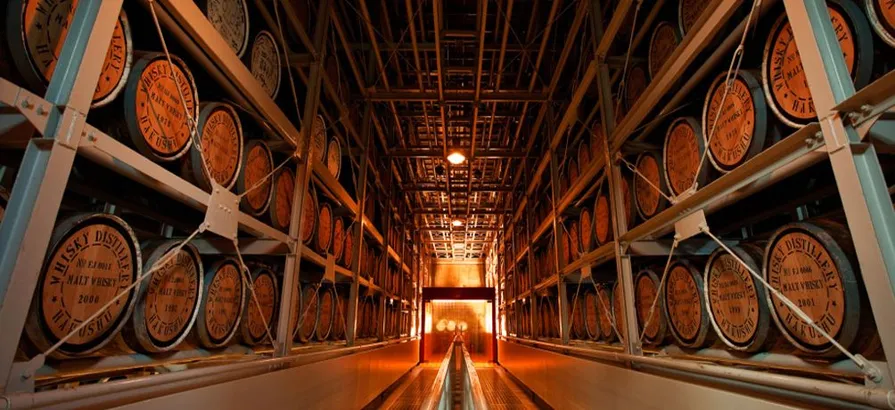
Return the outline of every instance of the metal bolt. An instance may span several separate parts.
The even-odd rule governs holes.
[[[30,109],[34,106],[27,100],[26,100],[22,102],[21,107],[26,109]]]
[[[872,106],[868,104],[863,104],[860,108],[861,112],[865,115],[869,115],[873,109],[873,106]]]
[[[47,113],[42,106],[38,106],[36,111],[37,115],[42,116],[46,115]]]
[[[93,134],[92,132],[87,135],[88,141],[94,142],[95,140],[96,142],[96,137],[94,133]]]
[[[861,115],[856,112],[850,112],[846,114],[846,118],[848,122],[853,124],[858,122],[860,120],[861,116]]]

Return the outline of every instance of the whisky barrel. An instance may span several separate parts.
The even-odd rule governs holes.
[[[570,249],[568,262],[576,260],[580,257],[581,250],[580,246],[579,229],[579,225],[578,221],[572,221],[569,225],[568,232]]]
[[[556,322],[558,318],[556,312],[553,301],[550,297],[541,297],[538,304],[540,316],[539,321],[539,337],[545,338],[558,337],[558,327]]]
[[[621,189],[622,199],[621,204],[623,207],[627,225],[627,229],[631,229],[635,224],[637,220],[638,211],[636,209],[636,201],[634,195],[634,191],[632,188],[633,175],[625,175],[623,172],[621,180]],[[606,185],[607,189],[609,188],[608,182]]]
[[[317,226],[315,238],[315,247],[322,255],[326,255],[329,251],[333,241],[334,224],[333,221],[333,211],[329,203],[323,201],[319,203],[319,209]]]
[[[591,161],[605,160],[605,152],[606,138],[602,123],[599,121],[595,121],[593,125],[590,129],[591,133],[591,138],[589,143],[591,150]]]
[[[206,272],[204,282],[203,297],[196,323],[193,329],[193,333],[204,348],[217,348],[227,345],[239,329],[240,320],[245,306],[245,290],[239,263],[236,259],[228,257],[214,262]]]
[[[298,336],[300,342],[305,343],[313,339],[315,334],[319,317],[319,309],[318,304],[319,300],[319,296],[317,292],[317,285],[313,284],[303,284],[302,287],[301,307],[299,312],[299,321]]]
[[[695,24],[709,3],[703,0],[679,0],[678,5],[678,23],[681,34],[686,35]]]
[[[657,24],[653,31],[649,44],[648,61],[648,67],[650,78],[655,78],[666,62],[673,53],[678,45],[681,41],[681,37],[678,29],[669,22],[664,21]]]
[[[599,316],[598,320],[599,328],[599,339],[606,342],[612,342],[617,338],[615,329],[613,327],[613,308],[615,299],[613,295],[614,288],[612,288],[607,284],[603,284],[598,287],[596,292],[597,300],[596,300]],[[619,332],[624,331],[624,327],[618,326]]]
[[[582,300],[583,304],[583,308],[582,310],[584,329],[586,337],[591,340],[598,340],[600,337],[600,327],[599,323],[600,317],[600,308],[597,293],[593,290],[588,289],[584,293]]]
[[[342,164],[342,149],[339,140],[333,137],[329,139],[326,151],[326,166],[329,172],[334,178],[338,179]]]
[[[584,173],[590,166],[593,159],[593,154],[591,146],[588,142],[588,138],[584,138],[578,143],[577,154],[577,159],[580,173]]]
[[[764,276],[770,286],[779,291],[807,314],[822,329],[849,351],[865,352],[873,340],[873,320],[864,291],[860,286],[861,281],[852,243],[847,228],[832,221],[819,220],[787,224],[777,230],[767,244],[763,267]],[[840,353],[827,339],[802,320],[777,297],[769,293],[767,299],[775,322],[782,333],[798,349],[815,355],[836,356]]]
[[[594,236],[597,244],[602,245],[607,243],[613,239],[613,231],[612,227],[613,223],[610,205],[609,184],[604,181],[599,190],[595,200],[594,211]]]
[[[262,215],[267,211],[270,204],[273,183],[272,178],[268,177],[274,167],[271,151],[266,143],[262,140],[251,140],[246,143],[244,150],[243,161],[237,182],[237,191],[242,194],[250,190],[243,198],[240,205],[244,211],[256,217]]]
[[[199,302],[202,297],[204,277],[202,262],[197,249],[192,244],[186,244],[173,256],[165,256],[174,251],[180,241],[173,240],[157,243],[146,243],[141,251],[145,255],[144,274],[164,257],[169,258],[166,263],[159,265],[149,278],[144,280],[138,292],[134,312],[122,331],[123,338],[131,349],[146,353],[156,353],[171,350],[186,338],[194,324],[199,311]]]
[[[272,338],[276,327],[276,319],[279,306],[279,288],[276,276],[270,269],[263,267],[256,267],[251,274],[252,287],[254,291],[254,299],[251,292],[246,293],[246,307],[241,321],[240,330],[243,342],[249,346],[270,343],[267,333],[269,327]]]
[[[570,319],[571,325],[570,329],[571,331],[571,337],[575,339],[582,339],[586,337],[586,332],[584,328],[584,310],[583,306],[584,300],[583,293],[576,293],[573,297],[571,303],[571,308],[570,312],[571,320]]]
[[[664,194],[667,190],[664,173],[664,166],[658,153],[648,151],[640,154],[636,161],[636,168],[638,173],[634,175],[634,194],[637,212],[643,220],[649,219],[657,214],[665,208],[667,204]]]
[[[696,182],[699,189],[707,184],[709,165],[701,164],[705,151],[705,143],[701,127],[696,119],[691,117],[681,117],[674,120],[668,128],[663,146],[663,154],[664,178],[671,195],[678,196],[685,192]]]
[[[343,249],[341,261],[342,266],[352,270],[352,260],[354,252],[354,248],[352,232],[350,228],[350,223],[345,230],[345,232]]]
[[[334,290],[336,294],[334,311],[335,309],[335,315],[333,322],[332,331],[329,337],[334,340],[341,340],[345,339],[345,335],[348,312],[348,294],[347,289],[340,290],[337,286]]]
[[[573,157],[568,158],[567,180],[568,180],[566,189],[561,192],[563,196],[574,184],[577,180],[580,174],[580,171],[577,160]]]
[[[624,294],[621,286],[621,282],[617,282],[612,286],[611,295],[612,322],[610,324],[614,323],[617,334],[621,342],[624,342],[627,334],[624,300]],[[601,332],[602,330],[602,324],[601,326]]]
[[[594,249],[594,229],[592,216],[589,209],[585,208],[580,212],[578,226],[580,246],[580,251],[586,253]]]
[[[326,125],[322,116],[318,114],[313,121],[311,136],[310,157],[319,162],[325,165],[326,157],[327,144]],[[372,190],[368,190],[366,194],[370,195],[372,194]]]
[[[4,21],[7,30],[5,34],[9,53],[5,58],[11,58],[13,66],[28,86],[37,94],[43,95],[54,73],[63,44],[66,38],[78,4],[78,0],[12,0],[6,5]],[[94,108],[105,105],[114,100],[123,88],[131,70],[133,59],[130,24],[126,15],[122,9],[114,28],[111,41],[107,50],[91,105]]]
[[[800,127],[818,119],[791,25],[785,13],[781,13],[771,30],[766,42],[762,62],[762,86],[771,109],[782,122],[792,127]],[[826,3],[845,63],[857,90],[868,84],[872,73],[874,52],[872,34],[869,24],[860,7],[851,0],[830,0]]]
[[[761,351],[772,344],[776,334],[776,329],[771,323],[770,309],[766,303],[767,291],[762,283],[754,278],[745,266],[741,264],[730,254],[720,248],[710,255],[705,272],[705,297],[713,326],[720,339],[729,347],[735,350],[747,352]],[[742,244],[730,248],[754,272],[761,272],[763,250],[754,244]]]
[[[123,117],[130,140],[141,154],[156,162],[169,162],[178,159],[187,152],[191,144],[191,132],[188,117],[197,122],[199,109],[197,90],[191,73],[185,63],[175,55],[170,56],[172,64],[168,62],[166,55],[161,53],[136,51],[134,55],[135,61],[124,90]],[[118,138],[126,138],[121,132],[113,132]]]
[[[273,189],[268,213],[273,227],[279,230],[287,230],[291,223],[291,219],[295,182],[295,177],[293,171],[287,167],[282,167],[273,175]],[[303,202],[307,204],[310,202],[314,203],[312,194]],[[302,223],[306,223],[304,212],[302,215]],[[310,224],[312,230],[314,224]]]
[[[248,45],[250,20],[246,0],[197,0],[196,3],[200,10],[206,15],[208,20],[238,57],[242,57],[246,50]]]
[[[251,50],[248,56],[246,64],[250,71],[267,95],[274,99],[276,98],[281,88],[283,67],[282,58],[282,53],[274,36],[266,30],[258,32],[252,43]]]
[[[644,343],[651,345],[657,345],[665,340],[667,328],[665,315],[662,307],[664,303],[664,299],[659,292],[659,278],[656,273],[649,269],[644,269],[637,273],[634,279],[634,299],[638,322],[638,333],[644,328],[643,337]],[[656,303],[652,316],[650,318],[650,310],[658,293],[659,299]]]
[[[709,345],[714,339],[714,334],[711,328],[709,314],[706,308],[703,278],[701,272],[689,261],[681,259],[670,264],[663,290],[663,304],[665,315],[668,319],[669,330],[679,345],[690,348],[699,348]]]
[[[629,68],[625,78],[624,99],[625,108],[624,112],[628,112],[632,110],[637,101],[646,89],[649,83],[647,69],[642,65],[634,65]],[[624,114],[620,111],[615,114],[623,118]],[[620,119],[616,121],[619,123]]]
[[[135,281],[142,269],[140,252],[135,235],[126,222],[114,215],[102,214],[79,214],[67,218],[56,225],[50,243],[49,250],[43,264],[27,319],[25,329],[27,337],[38,350],[45,351],[71,332],[85,320]],[[81,356],[98,351],[116,336],[132,312],[140,286],[138,285],[74,335],[53,352],[52,356],[58,358]]]
[[[892,47],[895,47],[895,8],[892,3],[886,0],[864,0],[864,8],[867,12],[868,18],[873,28],[883,41]]]
[[[242,127],[237,113],[230,105],[222,103],[202,103],[200,107],[199,119],[197,130],[201,147],[191,144],[190,154],[182,164],[181,175],[201,188],[209,191],[212,187],[212,180],[221,186],[229,190],[236,182],[243,160],[243,136]]]
[[[320,286],[317,293],[318,301],[318,318],[316,326],[316,339],[319,341],[324,341],[328,339],[333,329],[333,323],[336,319],[336,295],[333,286],[329,285]]]
[[[380,305],[377,301],[370,297],[369,301],[371,308],[371,312],[370,321],[368,325],[368,333],[369,337],[378,337],[380,333],[381,326],[380,325],[380,314],[379,316]]]
[[[702,120],[702,127],[709,145],[709,160],[716,169],[724,173],[731,171],[758,153],[764,148],[768,133],[768,116],[765,97],[758,80],[752,72],[741,70],[732,80],[730,90],[725,98],[726,85],[725,80],[727,73],[721,73],[710,86],[704,106]]]
[[[345,231],[344,219],[341,217],[334,217],[333,223],[332,254],[337,263],[341,263],[343,256],[345,244],[346,230]]]

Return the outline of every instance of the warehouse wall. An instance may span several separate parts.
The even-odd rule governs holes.
[[[248,378],[155,398],[121,407],[129,410],[144,409],[204,408],[221,409],[264,409],[287,408],[316,409],[354,409],[363,407],[414,366],[418,360],[419,339],[408,342],[387,346],[383,348]]]
[[[791,408],[780,404],[735,393],[626,369],[505,341],[499,339],[498,354],[500,364],[552,407],[557,409],[588,408],[663,410],[680,408],[693,409],[721,409],[725,408],[748,409]]]
[[[431,286],[438,287],[480,287],[484,286],[484,263],[436,263],[432,271],[434,276],[431,281]]]

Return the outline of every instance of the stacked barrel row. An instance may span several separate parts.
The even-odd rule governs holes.
[[[537,284],[557,274],[555,256],[556,249],[552,241],[552,236],[548,235],[545,240],[543,245],[533,251],[533,270]]]
[[[836,220],[816,219],[783,225],[764,240],[746,242],[731,247],[732,254],[720,248],[707,257],[677,258],[670,264],[664,285],[660,287],[663,266],[647,266],[635,271],[633,283],[638,332],[643,331],[644,343],[654,345],[673,343],[686,348],[700,348],[717,344],[736,351],[752,352],[795,348],[800,353],[818,356],[839,356],[839,352],[828,339],[815,329],[775,293],[779,292],[801,310],[838,343],[850,351],[870,355],[878,349],[878,338],[852,243],[847,228]],[[573,337],[610,342],[623,336],[622,293],[614,283],[599,283],[570,292]],[[777,292],[771,292],[749,270],[758,273]],[[614,320],[619,332],[612,328]]]
[[[138,240],[138,236],[122,218],[109,214],[75,214],[62,220],[57,226],[39,278],[39,284],[26,325],[26,351],[39,352],[68,337],[52,355],[57,358],[76,357],[126,351],[157,353],[178,349],[182,346],[214,349],[237,343],[248,345],[271,344],[280,307],[282,268],[249,260],[244,272],[237,258],[221,256],[202,257],[194,245],[174,240]],[[331,285],[304,284],[296,293],[296,341],[343,339],[344,313],[347,288],[337,290]]]

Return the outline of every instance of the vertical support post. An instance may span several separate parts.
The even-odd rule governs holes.
[[[359,290],[360,268],[363,261],[362,248],[363,250],[363,220],[365,210],[368,169],[369,146],[371,141],[372,129],[371,121],[372,111],[372,105],[368,101],[365,105],[361,128],[363,142],[359,163],[360,173],[357,184],[357,213],[352,234],[354,238],[353,243],[351,269],[353,276],[349,297],[348,318],[346,329],[346,337],[348,346],[353,346],[356,340],[357,312],[360,294]]]
[[[886,357],[895,357],[895,326],[891,326],[895,318],[895,217],[888,189],[874,146],[862,141],[852,126],[843,124],[842,113],[835,110],[835,105],[856,93],[845,64],[826,5],[820,3],[784,0],[785,8],[792,27],[823,134],[861,269],[861,273],[874,315]],[[895,374],[895,361],[889,360],[887,366],[890,374]]]
[[[42,135],[28,142],[21,166],[11,193],[3,222],[0,227],[0,294],[0,323],[4,324],[0,336],[0,393],[6,392],[9,380],[18,375],[11,375],[15,354],[49,243],[82,132],[102,66],[122,4],[122,0],[85,0],[78,4],[45,98],[54,106],[64,106],[61,115],[55,107],[48,110],[49,119],[47,127],[37,131]]]
[[[323,68],[326,51],[325,45],[329,30],[329,21],[331,0],[321,0],[317,15],[314,37],[315,50],[319,50],[310,66],[310,73],[300,133],[296,142],[296,150],[302,150],[299,154],[302,162],[298,170],[293,192],[293,206],[290,217],[289,237],[292,242],[292,252],[287,255],[280,301],[289,301],[285,309],[281,309],[278,318],[275,354],[282,357],[287,355],[291,352],[293,331],[291,327],[296,308],[301,256],[305,245],[300,240],[304,227],[301,223],[301,214],[306,193],[309,187],[313,161],[310,155],[310,140],[314,120],[317,114],[324,73]]]
[[[597,55],[598,65],[598,86],[600,98],[602,123],[604,128],[604,150],[609,187],[611,211],[614,235],[617,272],[617,279],[623,289],[624,309],[626,329],[619,329],[625,336],[625,351],[630,354],[642,355],[642,346],[639,340],[636,312],[634,300],[633,275],[630,256],[627,249],[627,245],[618,240],[628,230],[625,209],[621,206],[623,193],[621,187],[623,175],[619,166],[613,159],[614,153],[610,152],[610,141],[616,126],[614,108],[611,91],[611,85],[608,67],[605,62],[606,55]],[[602,37],[603,33],[601,10],[599,0],[592,0],[591,17],[596,37]]]
[[[562,277],[561,270],[569,261],[565,260],[565,253],[560,240],[560,235],[563,235],[563,229],[561,217],[557,212],[557,205],[562,194],[559,192],[560,178],[558,166],[557,150],[554,148],[549,151],[550,159],[550,169],[553,216],[552,225],[553,232],[554,260],[557,279],[558,295],[557,302],[559,318],[561,339],[563,344],[568,344],[570,340],[569,311],[567,296],[567,290]]]

